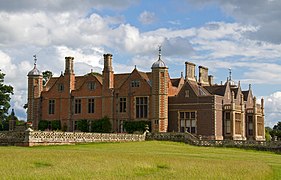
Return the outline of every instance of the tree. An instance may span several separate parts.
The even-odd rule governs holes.
[[[47,70],[43,72],[42,71],[43,79],[43,85],[45,85],[48,80],[53,76],[53,73],[51,71]]]
[[[281,122],[279,122],[275,125],[274,126],[271,132],[270,133],[270,134],[272,137],[277,136],[279,140],[280,138],[281,140]]]
[[[11,97],[10,97],[13,93],[13,87],[9,85],[5,85],[4,82],[4,80],[5,74],[1,72],[1,68],[0,70],[0,118],[2,122],[6,119],[8,111],[10,107],[10,101]]]

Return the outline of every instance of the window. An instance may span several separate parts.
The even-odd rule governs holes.
[[[140,86],[140,82],[137,80],[135,80],[131,82],[131,87],[139,87]]]
[[[136,118],[147,118],[148,116],[148,98],[146,97],[136,97]]]
[[[81,99],[75,99],[75,114],[80,114],[81,112]]]
[[[196,133],[197,123],[196,116],[196,112],[194,111],[190,111],[192,112],[180,112],[180,126],[181,132],[188,132],[194,134]]]
[[[90,99],[88,99],[88,113],[94,113],[94,99],[92,98]]]
[[[49,100],[49,114],[55,114],[55,100]]]
[[[123,113],[126,112],[126,98],[120,98],[119,101],[119,112]]]
[[[189,90],[185,90],[185,97],[189,97]]]
[[[88,89],[91,90],[95,90],[96,86],[95,82],[88,82]]]
[[[226,134],[230,134],[231,132],[231,127],[230,116],[230,112],[226,112],[225,115],[225,130]]]
[[[58,91],[60,92],[64,91],[64,86],[61,82],[59,85],[58,83]]]
[[[248,135],[251,136],[253,135],[253,116],[248,116]]]

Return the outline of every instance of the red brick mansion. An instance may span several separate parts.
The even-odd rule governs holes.
[[[199,78],[197,79],[195,73],[195,64],[189,62],[185,62],[185,77],[173,78],[169,76],[168,68],[162,60],[160,53],[158,60],[152,64],[150,72],[142,72],[134,68],[131,73],[115,74],[112,65],[112,54],[104,54],[104,67],[101,75],[97,73],[92,73],[82,76],[75,76],[73,63],[74,57],[65,57],[65,72],[59,77],[52,77],[43,86],[43,77],[41,73],[37,68],[35,63],[34,67],[28,74],[28,120],[32,121],[35,129],[37,128],[40,120],[45,120],[49,121],[60,120],[62,126],[66,126],[68,131],[74,131],[76,123],[81,119],[94,120],[99,119],[106,116],[110,118],[114,132],[123,132],[123,121],[149,121],[151,124],[151,132],[187,132],[207,138],[219,140],[223,139],[244,140],[249,139],[260,140],[264,140],[265,135],[264,128],[264,105],[262,100],[260,105],[256,103],[256,98],[253,96],[250,85],[248,90],[242,91],[239,82],[236,86],[230,79],[224,84],[218,85],[213,83],[213,77],[208,74],[208,68],[199,65]]]

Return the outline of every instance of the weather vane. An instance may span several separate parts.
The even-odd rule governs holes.
[[[161,58],[161,45],[158,45],[159,51],[159,61]]]
[[[231,74],[232,72],[231,73],[231,68],[227,69],[229,70],[229,81],[233,80],[232,79],[231,75],[232,76]]]
[[[37,59],[36,55],[37,54],[33,55],[34,59],[34,65],[36,65]]]

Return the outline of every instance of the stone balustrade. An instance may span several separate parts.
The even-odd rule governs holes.
[[[144,141],[147,133],[141,134],[128,134],[106,133],[95,133],[73,132],[67,132],[45,131],[34,131],[29,129],[24,132],[0,132],[0,145],[8,145],[25,146],[48,145],[54,145],[73,144],[80,143],[103,142],[125,142],[140,141]]]

